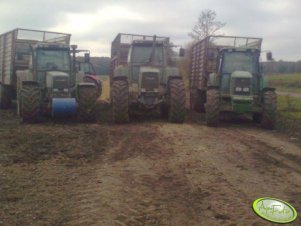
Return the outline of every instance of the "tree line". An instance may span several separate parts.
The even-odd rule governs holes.
[[[267,74],[280,73],[301,73],[301,61],[297,61],[295,62],[279,60],[280,61],[276,61],[262,62],[262,66],[263,72]]]

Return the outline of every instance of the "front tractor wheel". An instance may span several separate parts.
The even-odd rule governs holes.
[[[277,97],[275,91],[265,91],[263,94],[263,107],[261,124],[263,128],[269,129],[273,129],[275,128],[276,118],[277,100]]]
[[[183,123],[186,115],[185,103],[186,99],[185,89],[183,80],[179,79],[171,79],[169,82],[169,101],[168,118],[170,122],[181,123]]]
[[[23,122],[32,123],[37,122],[40,113],[40,109],[41,93],[39,87],[36,85],[30,84],[26,85],[24,84],[20,92],[20,98],[19,102],[20,106],[20,112],[22,116],[22,120]]]
[[[217,126],[219,122],[219,118],[220,98],[220,94],[219,90],[215,89],[209,89],[207,91],[206,111],[206,124],[209,126]]]
[[[94,122],[96,119],[96,106],[98,95],[98,88],[94,85],[80,85],[78,89],[78,105],[79,103],[78,112],[79,120],[85,122]]]
[[[113,82],[112,89],[112,111],[113,121],[116,123],[124,123],[129,122],[129,89],[128,82],[125,80],[117,80]]]

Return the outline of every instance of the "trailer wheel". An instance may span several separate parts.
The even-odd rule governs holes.
[[[112,90],[112,111],[113,121],[116,123],[124,123],[129,122],[129,89],[128,82],[125,80],[115,80],[117,81],[113,81]]]
[[[179,79],[171,79],[169,82],[169,101],[168,118],[170,122],[181,123],[183,123],[184,120],[186,115],[185,103],[186,99],[185,89],[183,80]]]
[[[79,85],[78,88],[78,105],[79,103],[78,110],[78,116],[80,121],[87,122],[94,122],[96,119],[96,104],[98,96],[98,89],[96,85]]]
[[[29,84],[24,84],[20,92],[20,98],[21,98],[19,103],[21,107],[20,108],[20,112],[22,115],[22,120],[23,122],[32,123],[37,122],[40,113],[40,109],[41,93],[39,88],[37,85]]]
[[[209,126],[217,126],[219,122],[219,115],[220,99],[220,95],[219,90],[215,89],[211,89],[207,90],[207,99],[205,107],[206,107],[206,124]]]
[[[277,97],[275,92],[273,91],[265,91],[263,94],[263,107],[261,124],[263,128],[270,129],[274,129],[275,127],[276,119],[277,101]]]

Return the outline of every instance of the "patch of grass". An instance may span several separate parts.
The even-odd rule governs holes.
[[[274,87],[278,90],[280,91],[293,92],[301,92],[301,74],[296,73],[294,74],[277,74],[267,75],[265,78],[266,81],[269,86]]]
[[[284,95],[278,95],[278,108],[277,123],[277,127],[279,130],[284,132],[290,135],[298,138],[301,139],[301,100],[300,98],[296,98],[288,95],[282,96]]]

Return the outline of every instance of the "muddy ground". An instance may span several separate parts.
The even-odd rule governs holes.
[[[198,117],[192,114],[185,124],[171,124],[158,117],[134,119],[130,124],[118,125],[103,122],[92,124],[68,123],[48,121],[33,125],[21,124],[12,111],[0,111],[0,225],[102,225],[107,226],[116,225],[161,225],[181,226],[186,225],[203,225],[250,226],[274,225],[257,217],[252,210],[252,203],[254,199],[267,196],[282,199],[291,203],[301,215],[301,149],[299,144],[293,139],[277,132],[264,130],[247,119],[224,121],[219,128],[208,128]],[[300,217],[292,225],[301,225]]]

